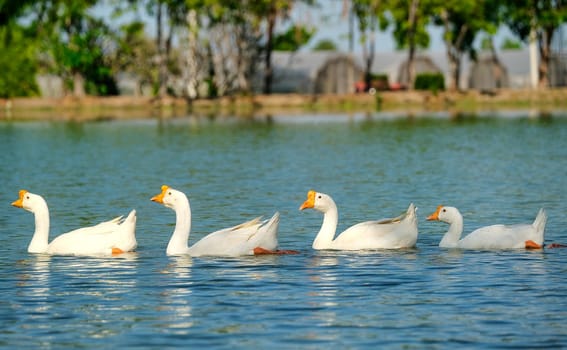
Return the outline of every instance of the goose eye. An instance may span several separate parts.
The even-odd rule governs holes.
[[[446,209],[441,210],[444,212],[446,212]]]
[[[168,192],[168,195],[172,195],[172,193],[170,192]]]
[[[25,196],[27,197],[25,198],[29,200],[31,198],[29,196]]]
[[[319,194],[318,199],[321,199],[323,197],[320,195]]]

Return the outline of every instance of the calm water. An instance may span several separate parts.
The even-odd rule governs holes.
[[[442,115],[409,119],[390,116],[280,116],[269,119],[189,118],[119,122],[0,122],[0,348],[167,348],[212,346],[216,348],[435,348],[559,348],[567,346],[567,249],[492,252],[442,250],[437,245],[448,226],[424,220],[440,203],[459,207],[465,219],[465,232],[486,224],[531,222],[541,206],[548,210],[546,242],[567,242],[567,117],[555,115],[545,120],[507,114],[497,118],[488,116],[450,120]],[[150,201],[164,183],[186,192],[191,200],[194,221],[191,242],[216,229],[239,223],[258,215],[270,216],[276,210],[281,212],[280,248],[301,250],[299,255],[237,258],[211,258],[165,257],[165,249],[174,224],[174,212]],[[138,252],[119,258],[38,257],[25,252],[35,225],[31,213],[10,206],[21,187],[44,196],[51,208],[52,237],[82,225],[88,225],[138,209]],[[359,221],[398,215],[413,201],[418,207],[420,236],[416,250],[352,253],[311,251],[311,244],[323,218],[318,212],[297,210],[311,188],[333,195],[340,209],[339,230]]]

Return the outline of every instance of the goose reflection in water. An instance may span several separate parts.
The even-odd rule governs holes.
[[[25,297],[31,297],[33,301],[42,302],[46,304],[40,307],[49,307],[46,299],[50,296],[50,268],[51,256],[43,254],[36,255],[33,255],[28,259],[20,261],[24,268],[18,276],[18,281],[17,283],[19,294]]]
[[[161,328],[167,329],[171,332],[178,335],[184,335],[189,333],[189,329],[194,325],[193,318],[193,310],[192,303],[194,283],[193,280],[193,257],[186,255],[181,255],[169,257],[170,262],[161,272],[165,278],[165,286],[160,294],[162,300],[155,310],[160,314],[158,323],[156,325]]]
[[[57,257],[52,259],[52,271],[57,271],[57,280],[64,281],[58,293],[69,298],[73,296],[84,296],[84,295],[96,297],[106,301],[115,301],[126,300],[129,292],[133,289],[137,287],[136,270],[138,263],[138,258],[137,253],[125,253],[119,257],[105,258],[97,258]],[[121,307],[123,305],[115,306],[114,304],[107,306],[112,308]]]

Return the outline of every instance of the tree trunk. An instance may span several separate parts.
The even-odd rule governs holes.
[[[371,88],[372,86],[372,67],[374,58],[375,50],[375,34],[374,30],[371,30],[370,35],[368,56],[366,58],[365,77],[365,81],[367,89]]]
[[[74,72],[73,75],[73,96],[81,98],[85,96],[84,78],[80,72]]]
[[[170,61],[171,53],[172,42],[174,33],[174,26],[171,22],[169,25],[169,31],[165,43],[164,52],[162,56],[163,57],[163,61],[161,65],[162,87],[162,98],[168,94],[167,90],[169,79],[169,75],[170,75],[168,66]]]
[[[210,41],[207,41],[206,46],[207,53],[208,71],[208,90],[207,94],[209,98],[213,98],[218,97],[218,92],[217,85],[215,77],[216,77],[215,68],[215,63],[214,56]]]
[[[199,28],[197,20],[197,12],[192,9],[187,13],[188,35],[188,53],[186,59],[187,66],[185,83],[186,85],[186,97],[191,100],[192,100],[198,97],[198,79],[197,81],[198,72],[197,61],[198,63],[197,35]]]
[[[450,76],[450,81],[448,89],[449,91],[453,91],[457,90],[458,86],[458,81],[457,74],[458,76],[457,69],[457,64],[456,59],[450,54],[452,53],[448,53],[449,72]]]
[[[156,40],[156,44],[158,52],[158,98],[164,98],[167,92],[166,87],[167,68],[166,64],[163,41],[162,14],[162,5],[159,1],[157,4],[156,21],[157,33]]]
[[[449,38],[447,34],[450,33],[449,13],[444,9],[441,14],[441,17],[443,21],[445,30],[445,38],[444,40],[446,45],[451,79],[449,87],[449,91],[456,91],[459,89],[461,57],[463,51],[462,47],[469,26],[465,25],[461,26],[457,37],[452,39]]]
[[[366,35],[362,35],[363,41],[362,40],[363,56],[363,60],[365,64],[364,71],[364,75],[365,91],[367,91],[371,88],[372,80],[371,68],[373,63],[375,47],[374,41],[375,35],[374,30],[370,30],[369,36],[367,39]]]
[[[274,3],[272,1],[269,11],[267,20],[268,20],[267,36],[268,36],[267,40],[265,56],[265,68],[264,87],[263,92],[266,94],[271,94],[273,75],[273,71],[271,59],[272,52],[273,46],[273,38],[275,25],[277,14],[276,8]]]
[[[541,38],[540,39],[540,58],[541,58],[538,69],[539,79],[538,86],[541,88],[546,88],[550,87],[550,83],[548,74],[551,57],[551,42],[553,33],[555,28],[545,28]]]
[[[530,87],[534,89],[538,87],[538,68],[537,45],[537,34],[534,23],[532,25],[529,36],[529,42],[530,76]]]
[[[415,55],[416,47],[415,40],[417,17],[418,19],[417,12],[419,4],[419,0],[412,0],[410,7],[408,22],[409,22],[408,31],[408,37],[409,51],[407,68],[408,84],[408,89],[413,91],[415,80]]]
[[[238,88],[241,92],[248,93],[250,92],[250,86],[247,73],[248,73],[250,62],[249,58],[251,47],[247,43],[246,36],[247,38],[247,23],[244,23],[237,26],[236,30],[237,48],[237,55],[236,59],[237,65],[237,82]]]
[[[460,79],[461,73],[460,75],[461,69],[461,57],[460,55],[455,59],[454,66],[455,70],[454,75],[454,81],[453,83],[454,87],[454,91],[459,91],[460,89]]]

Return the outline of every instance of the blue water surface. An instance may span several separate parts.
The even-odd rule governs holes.
[[[567,346],[567,249],[546,249],[538,251],[466,251],[442,249],[437,246],[447,225],[424,220],[440,204],[458,206],[465,219],[465,233],[487,224],[532,222],[540,206],[547,209],[546,243],[567,241],[567,118],[558,112],[538,119],[520,112],[452,118],[442,114],[413,117],[379,114],[276,116],[261,118],[190,117],[92,122],[62,121],[0,121],[0,347],[21,349],[110,348],[301,348],[305,349],[336,348],[563,348]],[[299,250],[298,255],[221,258],[166,257],[165,248],[174,227],[174,212],[150,201],[163,183],[186,192],[191,202],[193,217],[191,244],[208,233],[261,215],[268,217],[280,211],[280,248]],[[22,188],[43,195],[50,207],[52,236],[137,210],[138,252],[112,258],[96,258],[35,255],[25,252],[35,226],[32,214],[10,206]],[[339,208],[339,231],[360,221],[399,215],[413,201],[418,207],[420,237],[414,250],[353,252],[313,251],[310,246],[323,220],[319,212],[297,210],[311,188],[332,195]]]

